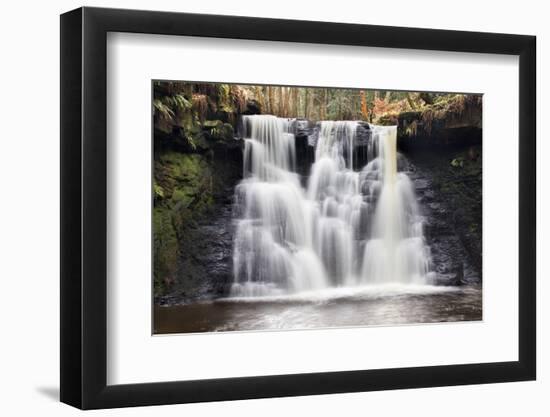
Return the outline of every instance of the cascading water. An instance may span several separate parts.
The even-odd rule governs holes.
[[[384,283],[393,282],[422,284],[427,282],[433,273],[430,272],[430,250],[425,244],[423,233],[423,220],[420,216],[412,182],[406,174],[397,170],[396,127],[380,127],[374,126],[373,143],[378,157],[367,164],[362,173],[364,187],[370,195],[377,196],[376,208],[373,214],[371,230],[369,239],[366,243],[363,257],[362,276],[367,278],[369,283]]]
[[[290,131],[291,121],[268,115],[243,116],[245,142],[244,157],[244,179],[236,186],[235,199],[236,229],[233,250],[234,283],[231,288],[231,296],[254,296],[287,294],[328,288],[387,283],[426,283],[430,275],[430,254],[422,233],[422,222],[411,182],[406,174],[397,170],[396,127],[370,126],[372,134],[369,146],[370,162],[359,172],[354,170],[354,149],[358,121],[321,121],[315,152],[315,161],[306,187],[302,186],[301,179],[295,172],[296,161],[294,136]]]

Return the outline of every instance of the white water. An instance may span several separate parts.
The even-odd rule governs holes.
[[[263,297],[326,291],[334,288],[363,287],[367,285],[409,284],[424,285],[430,282],[430,255],[422,234],[422,222],[411,181],[406,174],[397,170],[396,127],[371,126],[372,136],[369,148],[370,162],[360,171],[352,165],[357,121],[322,121],[310,175],[306,187],[295,172],[296,161],[294,135],[289,132],[290,121],[267,115],[244,116],[243,123],[245,127],[244,178],[236,188],[235,214],[237,219],[233,251],[234,281],[231,290],[231,297]]]

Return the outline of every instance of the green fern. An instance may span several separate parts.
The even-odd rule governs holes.
[[[174,113],[172,109],[168,106],[161,100],[156,98],[153,102],[155,113],[166,120],[170,120],[174,117]]]
[[[153,187],[155,198],[164,198],[165,196],[164,190],[161,186],[154,182]]]
[[[176,95],[169,97],[166,98],[171,102],[172,106],[178,110],[183,111],[190,109],[192,105],[191,101],[187,100],[184,96],[180,94],[176,94]]]

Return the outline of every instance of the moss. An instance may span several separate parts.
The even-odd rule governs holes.
[[[213,205],[212,174],[211,168],[204,156],[199,154],[187,154],[170,151],[158,154],[155,161],[153,190],[155,198],[153,214],[154,266],[154,279],[155,295],[165,294],[175,282],[179,263],[178,259],[182,256],[180,242],[188,229],[196,227],[196,222],[207,213]]]
[[[223,124],[224,123],[220,120],[206,120],[203,125],[203,127],[209,129],[218,128],[222,126]]]
[[[196,195],[193,188],[189,187],[185,187],[184,189],[175,189],[172,195],[172,200],[176,208],[180,209],[181,208],[188,208],[194,200]]]
[[[178,250],[178,244],[176,232],[173,225],[172,218],[172,214],[169,209],[161,207],[155,207],[153,210],[153,236],[154,288],[155,296],[161,294],[175,282],[177,266]]]

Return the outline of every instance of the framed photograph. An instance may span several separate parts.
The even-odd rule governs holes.
[[[241,17],[91,8],[81,8],[61,15],[61,401],[85,409],[533,380],[536,375],[535,37],[530,36]]]

